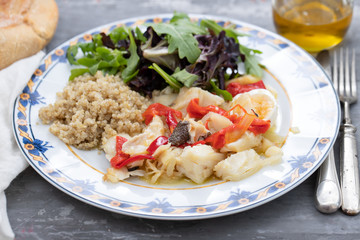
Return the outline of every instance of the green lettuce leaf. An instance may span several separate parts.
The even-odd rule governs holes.
[[[144,43],[148,40],[147,39],[143,34],[139,28],[140,27],[136,27],[135,30],[136,35],[136,39],[140,40],[143,44]]]
[[[233,100],[232,99],[232,96],[228,91],[220,89],[217,85],[217,81],[216,79],[212,79],[211,78],[210,83],[214,91],[217,95],[219,95],[223,96],[224,100],[229,101]]]
[[[121,26],[112,30],[109,35],[114,44],[116,44],[118,41],[123,40],[128,38],[128,33],[129,29],[125,26]]]
[[[260,78],[263,76],[263,69],[262,71],[263,66],[258,61],[255,54],[261,54],[262,52],[258,50],[247,48],[246,46],[242,45],[240,45],[240,52],[245,55],[245,63],[244,61],[246,73],[257,77]]]
[[[185,86],[190,88],[194,82],[195,81],[198,79],[198,76],[194,74],[189,73],[189,72],[185,70],[187,69],[183,69],[183,70],[175,72],[175,73],[171,75],[174,78],[178,81],[184,84]]]
[[[225,31],[226,35],[227,36],[235,39],[235,40],[238,44],[238,40],[237,37],[249,36],[249,35],[242,33],[239,32],[235,30],[235,25],[233,25],[233,24],[226,27],[223,27],[217,24],[214,20],[206,19],[202,19],[200,23],[200,26],[204,28],[207,28],[211,30],[218,36],[221,31]]]
[[[175,78],[164,71],[160,66],[155,63],[153,63],[150,67],[149,65],[149,69],[153,69],[154,70],[165,80],[168,85],[174,89],[174,90],[179,91],[179,90],[182,86],[182,84],[175,79]]]
[[[137,53],[137,46],[135,42],[133,34],[132,35],[131,30],[129,30],[129,34],[130,44],[129,48],[130,56],[127,60],[127,64],[126,68],[122,71],[122,75],[121,75],[124,82],[126,83],[132,80],[137,74],[139,70],[137,69],[139,62],[140,58]]]
[[[78,69],[73,69],[71,70],[71,74],[69,78],[69,81],[71,81],[75,79],[75,78],[84,74],[85,73],[89,72],[89,69],[85,68],[76,68]]]

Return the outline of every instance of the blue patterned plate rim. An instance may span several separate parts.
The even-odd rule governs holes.
[[[131,25],[149,21],[160,21],[170,19],[173,14],[161,14],[148,16],[136,17],[117,21],[94,28],[76,36],[62,44],[44,57],[28,84],[25,88],[20,96],[14,101],[13,118],[13,126],[14,134],[20,149],[29,163],[37,172],[54,186],[73,197],[91,205],[110,211],[127,215],[146,218],[168,220],[180,220],[212,218],[242,212],[261,205],[283,195],[303,182],[319,167],[327,155],[329,150],[333,145],[336,139],[340,124],[340,107],[338,99],[330,80],[318,62],[312,56],[296,45],[288,40],[276,34],[257,26],[233,19],[229,18],[209,15],[189,14],[191,18],[199,19],[206,18],[217,20],[223,23],[229,22],[251,29],[259,33],[263,33],[273,41],[277,41],[276,46],[278,49],[291,47],[296,52],[309,59],[312,65],[322,72],[325,77],[325,84],[329,86],[331,94],[335,103],[334,108],[334,114],[336,123],[331,135],[324,138],[318,137],[314,143],[317,147],[321,145],[322,151],[318,158],[292,182],[285,184],[280,181],[271,183],[255,193],[265,195],[257,199],[251,199],[251,194],[246,196],[249,198],[242,198],[241,193],[235,200],[208,204],[202,204],[191,206],[173,206],[167,202],[157,198],[145,204],[140,204],[129,202],[120,202],[110,196],[104,195],[106,201],[90,198],[88,194],[81,194],[86,191],[91,192],[92,196],[97,196],[98,192],[86,189],[87,185],[82,183],[74,186],[66,182],[67,180],[64,174],[60,172],[47,172],[47,167],[46,157],[44,153],[49,147],[47,142],[36,139],[33,132],[30,116],[31,110],[31,105],[41,103],[41,96],[37,96],[37,91],[32,88],[38,85],[46,78],[46,74],[59,62],[64,61],[64,53],[73,40],[82,41],[87,41],[86,36],[106,28],[111,29],[117,25],[122,23]],[[237,199],[238,205],[234,204]],[[84,186],[83,190],[80,186]]]

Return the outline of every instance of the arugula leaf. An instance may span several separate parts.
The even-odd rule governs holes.
[[[169,21],[171,23],[159,23],[150,25],[155,31],[158,35],[165,34],[168,41],[169,45],[168,49],[170,54],[177,50],[179,55],[180,59],[186,58],[190,63],[194,63],[198,58],[201,52],[198,47],[198,43],[192,34],[206,34],[206,31],[202,28],[194,23],[191,22],[189,18],[180,17],[177,15]]]
[[[178,91],[182,86],[183,85],[179,82],[172,76],[168,74],[155,63],[152,64],[152,65],[147,68],[155,70],[158,74],[162,76],[163,78],[169,85],[171,87],[175,90]]]
[[[77,77],[84,74],[85,73],[89,72],[89,69],[85,68],[80,68],[76,69],[73,69],[71,70],[71,74],[69,78],[69,81],[71,81],[75,79]]]
[[[212,79],[211,78],[210,83],[214,91],[217,95],[222,95],[224,99],[224,100],[229,101],[233,100],[232,99],[232,95],[226,90],[223,90],[218,87],[217,85],[217,81],[216,79]]]
[[[128,38],[128,28],[124,26],[120,26],[112,30],[109,35],[114,44],[116,44],[118,41],[123,40]]]
[[[113,53],[115,56],[114,60],[111,61],[115,61],[120,65],[118,66],[123,66],[124,64],[124,67],[127,63],[127,61],[123,56],[123,52],[122,52],[115,50],[114,49]],[[114,66],[116,65],[111,65]]]
[[[84,57],[77,60],[77,62],[81,65],[88,67],[90,67],[96,64],[98,61],[97,59],[86,57]]]
[[[140,27],[136,27],[135,30],[136,38],[142,42],[143,43],[147,42],[147,39],[143,34],[139,28]]]
[[[249,35],[241,33],[235,30],[235,25],[231,25],[227,27],[223,27],[217,24],[214,20],[206,19],[202,19],[199,26],[210,29],[218,36],[221,31],[225,31],[226,35],[227,36],[233,38],[238,44],[238,40],[237,37],[249,36]]]
[[[94,65],[89,68],[89,70],[90,74],[95,75],[95,73],[99,70],[105,69],[111,67],[111,64],[110,66],[109,62],[102,60],[101,61]]]
[[[99,34],[95,34],[94,36],[93,34],[92,40],[95,46],[100,47],[98,46],[103,46],[102,40],[102,36]]]
[[[104,76],[105,75],[106,75],[107,72],[109,75],[114,75],[118,72],[118,68],[114,67],[109,70],[110,71],[104,70],[105,72]]]
[[[70,46],[67,50],[67,58],[70,63],[70,64],[75,65],[80,65],[77,62],[76,58],[75,58],[78,52],[78,45],[76,44],[72,46]]]
[[[181,19],[189,20],[190,22],[190,20],[189,16],[185,13],[181,13],[180,11],[180,13],[175,11],[172,18],[171,18],[170,22],[175,22]]]
[[[199,78],[197,75],[190,73],[184,69],[183,70],[175,72],[175,73],[171,75],[174,78],[178,81],[184,84],[185,86],[190,88],[194,82],[195,81]]]
[[[98,47],[96,48],[96,52],[100,57],[100,58],[106,61],[110,61],[115,57],[111,55],[112,51],[112,50],[108,49],[110,48],[104,47]]]
[[[214,21],[209,19],[202,19],[200,23],[200,25],[201,27],[211,29],[217,36],[222,30],[223,32],[223,28]]]
[[[177,28],[183,32],[188,32],[194,34],[206,34],[209,32],[205,30],[200,26],[196,23],[192,22],[190,18],[185,14],[184,15],[178,14],[177,14],[170,20],[170,24],[177,26]]]
[[[173,25],[160,23],[158,24],[153,26],[154,30],[159,34],[169,34],[168,39],[169,45],[169,49],[168,47],[169,53],[175,52],[173,51],[178,50],[179,56],[181,58],[187,58],[187,59],[190,63],[194,63],[200,55],[201,51],[199,50],[197,41],[194,39],[192,33],[183,33]]]
[[[247,48],[246,46],[242,45],[240,45],[240,52],[245,55],[245,60],[244,65],[245,63],[245,69],[247,74],[250,74],[259,78],[260,78],[263,76],[262,65],[261,66],[256,58],[255,54],[261,54],[262,52],[258,50]]]
[[[95,50],[95,44],[92,42],[88,42],[90,43],[84,43],[78,44],[78,45],[84,54],[89,53]]]
[[[127,65],[125,69],[123,70],[122,75],[123,81],[126,83],[136,76],[139,70],[137,69],[139,62],[140,58],[137,53],[137,46],[135,42],[134,37],[131,31],[132,30],[129,30],[129,34],[130,44],[129,48],[130,56],[127,60]]]
[[[226,36],[233,38],[238,44],[238,37],[250,36],[250,35],[242,33],[241,33],[237,31],[233,28],[225,28],[224,30],[226,34]]]

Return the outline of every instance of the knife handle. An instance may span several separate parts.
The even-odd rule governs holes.
[[[320,167],[318,174],[318,182],[316,190],[315,199],[315,206],[320,212],[329,214],[336,212],[340,208],[342,199],[339,181],[337,176],[335,163],[334,152],[332,148],[327,157]]]
[[[355,133],[357,129],[355,126],[350,123],[346,123],[342,125],[341,130],[343,132],[342,145],[341,143],[340,155],[341,159],[340,170],[342,193],[342,211],[348,215],[355,215],[359,213],[359,171],[357,153]]]

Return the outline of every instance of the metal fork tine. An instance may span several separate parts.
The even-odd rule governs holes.
[[[333,56],[333,65],[332,72],[333,70],[332,78],[333,84],[336,91],[338,94],[338,72],[337,55],[337,51],[334,51]]]
[[[339,86],[338,88],[338,92],[340,96],[341,99],[344,94],[344,67],[343,52],[343,48],[340,48],[340,55],[339,59],[340,57],[339,70],[339,77],[338,79],[339,83],[338,81]]]
[[[356,77],[356,73],[355,64],[356,66],[355,59],[355,49],[352,50],[352,55],[351,72],[351,79],[352,95],[353,97],[357,98],[357,86]]]
[[[351,96],[351,92],[350,77],[350,72],[349,55],[349,50],[350,49],[346,48],[345,55],[345,84],[344,82],[345,86],[345,92],[347,96]]]

